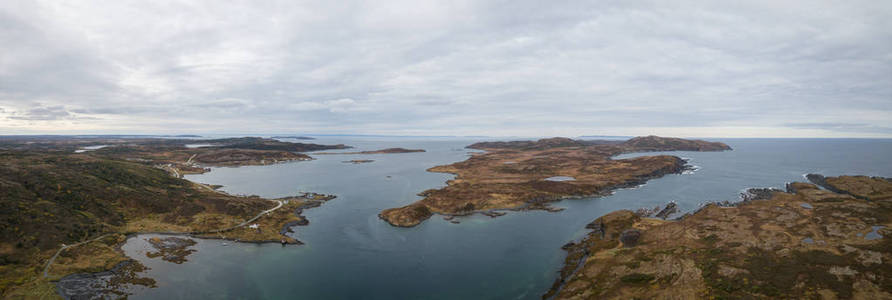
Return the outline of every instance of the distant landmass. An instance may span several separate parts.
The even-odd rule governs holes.
[[[304,140],[314,140],[316,139],[312,137],[302,136],[273,136],[270,138],[286,138]]]
[[[385,149],[375,150],[352,152],[327,152],[313,153],[319,155],[341,155],[341,154],[345,155],[350,154],[389,154],[408,153],[423,152],[427,151],[423,149],[416,149],[394,148],[387,148]]]

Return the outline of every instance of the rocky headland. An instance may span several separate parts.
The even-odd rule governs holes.
[[[625,141],[585,141],[562,138],[541,139],[537,141],[485,142],[473,144],[467,147],[487,151],[482,153],[475,153],[467,160],[453,164],[433,167],[427,171],[456,174],[455,179],[448,181],[446,187],[424,191],[419,194],[425,198],[405,207],[386,209],[380,213],[379,217],[394,226],[409,227],[417,225],[434,214],[451,215],[460,215],[497,210],[550,209],[548,203],[565,198],[604,195],[617,188],[639,185],[650,179],[673,173],[679,173],[686,169],[685,161],[675,156],[660,155],[614,160],[612,156],[629,152],[682,150],[689,151],[721,151],[732,149],[723,143],[649,136],[635,138]]]
[[[617,211],[598,218],[586,227],[594,230],[580,241],[569,243],[563,247],[568,253],[565,264],[552,288],[543,298],[572,299],[749,299],[773,298],[784,299],[892,299],[892,191],[892,182],[886,178],[859,176],[824,177],[819,175],[808,175],[816,184],[798,182],[788,184],[786,191],[771,189],[753,189],[738,203],[706,206],[675,221],[647,218],[628,210]]]

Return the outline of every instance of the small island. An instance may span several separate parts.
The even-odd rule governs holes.
[[[362,160],[354,160],[342,161],[343,163],[360,164],[369,163],[374,162],[374,160],[370,160],[364,159]]]
[[[889,267],[892,251],[892,184],[888,178],[857,176],[824,177],[810,174],[807,178],[816,184],[798,182],[788,184],[785,191],[773,189],[750,189],[739,204],[711,204],[676,221],[646,218],[627,210],[613,212],[597,219],[586,227],[594,230],[580,241],[567,244],[563,248],[568,251],[566,262],[552,288],[542,298],[571,299],[650,299],[667,298],[690,299],[710,298],[719,299],[804,298],[839,299],[890,299],[889,287],[892,282],[892,271]]]
[[[604,195],[618,188],[639,185],[652,178],[683,171],[687,168],[685,161],[678,157],[664,155],[615,160],[610,158],[621,153],[656,151],[717,151],[732,150],[724,143],[648,136],[634,138],[627,141],[586,141],[563,138],[542,139],[537,141],[485,142],[473,144],[467,147],[487,151],[483,153],[475,153],[467,160],[449,165],[432,167],[428,171],[456,174],[455,179],[448,181],[445,188],[428,190],[418,194],[426,198],[407,206],[383,210],[378,216],[394,226],[412,227],[431,217],[435,213],[445,215],[460,215],[497,210],[528,210],[533,209],[556,210],[548,204],[568,197],[580,197]]]

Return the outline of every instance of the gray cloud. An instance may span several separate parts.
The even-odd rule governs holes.
[[[222,4],[203,0],[168,3],[129,1],[67,3],[13,0],[0,3],[0,105],[7,116],[0,129],[23,131],[41,120],[41,131],[113,128],[138,132],[226,131],[219,121],[254,132],[302,131],[324,133],[566,135],[602,134],[743,135],[757,127],[780,136],[891,136],[892,120],[892,4],[880,2],[748,1],[744,3],[633,1],[614,3],[583,1],[455,1],[433,2],[401,1],[308,1],[271,1]],[[79,124],[60,123],[68,118],[83,120]],[[806,124],[851,124],[847,126],[810,126]]]
[[[72,114],[62,106],[36,106],[23,111],[15,113],[12,115],[7,117],[8,119],[33,121],[40,120],[60,120],[73,118]]]

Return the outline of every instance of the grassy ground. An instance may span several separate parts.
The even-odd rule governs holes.
[[[796,183],[795,193],[776,191],[766,200],[755,200],[732,207],[709,206],[679,221],[661,221],[639,218],[629,211],[611,213],[592,223],[597,225],[606,220],[607,233],[603,239],[598,229],[581,242],[566,247],[570,253],[561,277],[548,294],[564,299],[601,298],[622,299],[695,298],[732,299],[760,298],[869,299],[892,299],[892,230],[892,200],[884,197],[865,199],[818,189],[815,185]],[[877,195],[885,195],[892,191],[892,186],[887,179],[843,176],[826,180],[837,183],[842,190],[846,181],[860,190],[868,190]],[[638,230],[641,238],[633,245],[618,241],[626,230]],[[878,239],[865,239],[874,226],[886,226],[879,232],[885,237]],[[617,243],[615,248],[597,247],[610,241]]]
[[[237,228],[230,231],[212,234],[202,235],[214,238],[221,238],[246,242],[279,242],[284,238],[287,243],[293,244],[298,243],[295,239],[284,235],[280,233],[285,224],[302,220],[305,218],[295,214],[295,210],[299,207],[304,204],[306,200],[294,198],[296,199],[290,199],[279,209],[268,214],[252,223],[248,226]],[[256,225],[255,229],[250,225]]]
[[[39,298],[45,294],[47,282],[42,273],[45,262],[64,244],[70,245],[108,233],[119,233],[113,236],[63,251],[52,265],[49,279],[58,279],[67,274],[105,270],[126,259],[116,248],[123,240],[123,234],[143,232],[185,232],[206,231],[230,227],[275,206],[273,202],[259,197],[240,197],[228,195],[169,175],[166,171],[145,164],[82,154],[30,151],[0,151],[0,222],[5,226],[0,226],[0,293],[5,297],[33,296]],[[244,241],[261,240],[280,240],[276,227],[281,228],[286,222],[295,221],[294,208],[307,199],[289,199],[289,205],[258,221],[263,234],[245,230],[237,230],[227,233],[232,238]]]
[[[307,155],[296,152],[330,149],[342,149],[348,146],[292,143],[260,138],[241,138],[210,140],[155,139],[22,137],[0,141],[0,295],[4,298],[39,298],[55,294],[51,285],[42,275],[44,263],[64,244],[70,245],[109,233],[119,233],[111,238],[89,243],[63,251],[52,265],[50,280],[72,273],[105,270],[123,260],[123,255],[115,249],[122,240],[122,234],[141,232],[185,232],[204,231],[230,227],[274,206],[271,201],[257,197],[236,197],[178,178],[181,174],[207,171],[194,164],[229,165],[268,164],[283,161],[311,159]],[[110,145],[106,148],[79,154],[73,152],[78,148],[97,144]],[[184,146],[189,143],[210,143],[216,146],[190,149]],[[242,240],[252,240],[248,232],[233,232]],[[275,227],[274,221],[262,220],[265,229]],[[277,211],[276,218],[283,220],[293,220],[286,216]]]

